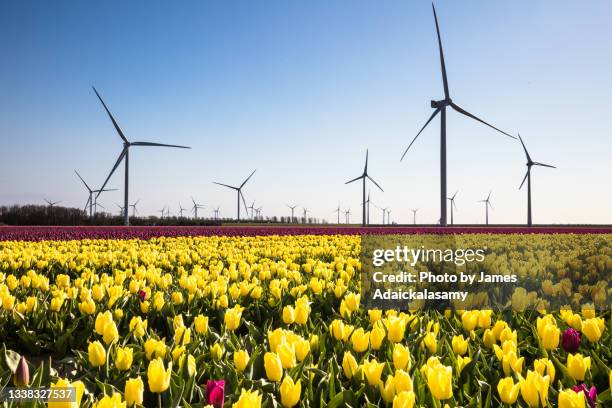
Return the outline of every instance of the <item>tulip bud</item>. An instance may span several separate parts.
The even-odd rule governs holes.
[[[25,357],[21,356],[13,377],[13,381],[16,387],[24,387],[29,385],[30,380],[29,371],[29,367],[27,361]]]
[[[572,328],[568,328],[563,332],[562,341],[562,346],[565,351],[569,353],[575,353],[578,349],[581,342],[581,334],[576,329]]]

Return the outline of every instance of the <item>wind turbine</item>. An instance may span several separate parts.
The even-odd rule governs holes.
[[[117,207],[118,207],[120,211],[120,215],[123,215],[124,213],[124,207],[120,205],[117,203],[115,203]]]
[[[129,149],[133,146],[147,146],[168,147],[190,149],[190,147],[175,145],[164,144],[148,142],[130,142],[126,137],[97,91],[95,87],[92,87],[98,98],[102,104],[107,114],[112,122],[115,129],[123,141],[123,148],[117,160],[102,186],[100,190],[103,190],[112,175],[123,159],[125,159],[124,202],[124,223],[127,227],[129,224],[129,165]],[[96,198],[100,195],[101,191],[97,193]]]
[[[434,118],[440,112],[440,183],[440,211],[441,209],[440,223],[443,227],[447,225],[447,210],[446,205],[447,191],[446,140],[446,111],[448,106],[457,112],[463,115],[473,119],[511,138],[516,139],[516,138],[479,118],[460,107],[451,99],[449,90],[446,70],[439,27],[435,8],[432,2],[432,6],[436,28],[444,92],[444,99],[436,101],[431,99],[431,107],[435,110],[411,142],[404,152],[400,161],[402,160],[412,145],[421,133]]]
[[[213,209],[214,216],[215,220],[217,220],[219,216],[220,206],[216,207],[218,208]]]
[[[135,217],[138,212],[136,207],[140,200],[139,198],[137,201],[130,205],[128,206],[132,208],[132,217]]]
[[[157,211],[161,213],[160,218],[161,219],[163,219],[166,211],[166,207],[164,207],[160,210]]]
[[[344,211],[345,216],[345,220],[346,224],[349,224],[350,220],[350,209],[348,209]]]
[[[261,207],[259,207],[255,209],[256,217],[261,218],[262,211],[263,207],[259,206]]]
[[[341,209],[340,204],[339,202],[337,209],[332,212],[338,213],[337,214],[337,224],[340,224],[340,215]]]
[[[411,210],[413,213],[413,224],[416,225],[416,214],[419,209],[418,208],[416,209],[411,209]]]
[[[57,201],[53,202],[45,198],[44,200],[48,205],[51,209],[52,208],[56,205],[60,203],[61,203],[61,201]]]
[[[450,209],[451,211],[451,225],[455,224],[454,223],[453,214],[453,209],[456,209],[456,206],[454,201],[456,196],[458,192],[458,189],[455,194],[451,197],[447,198],[451,203]]]
[[[116,191],[116,189],[108,189],[100,190],[102,189],[95,190],[90,188],[89,186],[76,170],[75,171],[75,172],[78,177],[82,182],[88,191],[89,196],[87,201],[85,205],[85,210],[88,206],[89,208],[90,217],[94,216],[93,215],[93,209],[96,205],[97,204],[93,201],[97,201],[93,199],[93,193],[102,192],[112,191]]]
[[[490,198],[492,191],[491,193],[491,190],[486,199],[478,201],[484,203],[485,203],[486,215],[486,225],[490,224],[489,223],[488,212],[489,207],[493,208],[490,202]]]
[[[183,208],[180,202],[179,203],[179,217],[182,218],[183,218],[183,213],[188,209]]]
[[[390,217],[391,211],[389,208],[387,211],[387,223],[390,224],[391,224]]]
[[[196,220],[198,217],[197,209],[204,209],[205,207],[206,206],[196,203],[193,197],[191,197],[193,204],[192,211],[194,212],[194,216]]]
[[[255,206],[254,208],[255,201],[253,201],[251,205],[252,206],[247,207],[247,217],[248,215],[248,209],[252,210],[251,211],[251,218],[254,218],[254,214]]]
[[[94,211],[97,212],[97,208],[99,207],[103,209],[105,209],[105,207],[104,206],[100,204],[96,201],[95,203],[94,201]]]
[[[526,165],[527,167],[527,171],[523,180],[519,188],[520,190],[527,179],[528,197],[528,214],[527,221],[528,227],[532,225],[531,197],[531,179],[530,175],[532,166],[540,166],[552,168],[557,168],[554,166],[538,162],[534,162],[531,158],[521,137],[519,133],[519,139],[521,143],[525,153],[527,161]]]
[[[366,214],[366,178],[376,185],[380,190],[384,192],[384,191],[377,182],[372,179],[368,174],[368,150],[366,150],[366,156],[364,170],[360,176],[346,182],[345,184],[349,184],[353,182],[361,179],[362,181],[363,200],[362,203],[363,206],[362,211],[362,225],[365,226],[367,221]]]
[[[237,193],[237,220],[239,223],[240,219],[240,203],[241,197],[248,216],[248,209],[246,203],[246,202],[242,193],[242,189],[244,186],[253,175],[256,171],[255,169],[244,181],[239,187],[232,186],[225,184],[217,182],[212,182],[215,184],[227,187],[228,188],[235,190]]]
[[[385,217],[387,209],[388,208],[380,208],[382,211],[382,224],[385,225]]]
[[[290,223],[293,223],[294,221],[294,211],[297,206],[298,205],[293,205],[286,204],[287,207],[291,209],[291,216]]]
[[[310,212],[307,208],[303,207],[303,222],[305,225],[307,220],[306,216],[307,218],[307,213]]]

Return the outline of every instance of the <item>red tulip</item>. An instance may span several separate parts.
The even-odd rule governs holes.
[[[563,332],[562,339],[562,346],[565,351],[569,353],[573,353],[577,351],[581,342],[581,334],[576,330],[572,328],[568,328]]]
[[[208,380],[206,384],[206,395],[207,403],[211,405],[215,408],[223,408],[224,400],[225,380]]]

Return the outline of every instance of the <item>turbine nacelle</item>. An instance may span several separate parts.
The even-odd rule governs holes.
[[[431,108],[435,109],[439,109],[452,105],[452,99],[450,98],[446,98],[446,99],[435,101],[436,100],[431,100]]]

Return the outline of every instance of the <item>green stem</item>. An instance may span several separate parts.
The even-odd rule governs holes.
[[[162,398],[161,393],[156,394],[158,395],[158,408],[162,408]]]

